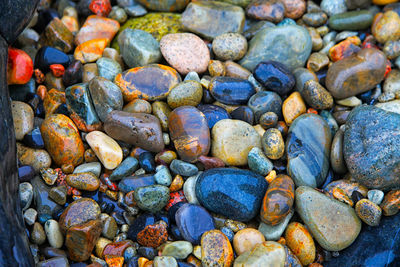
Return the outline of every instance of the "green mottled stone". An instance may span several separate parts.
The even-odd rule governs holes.
[[[361,231],[361,222],[352,207],[339,201],[333,199],[307,186],[302,186],[296,189],[295,196],[296,210],[311,233],[321,247],[329,251],[340,251],[351,245]]]
[[[122,69],[120,64],[114,60],[104,57],[102,57],[96,61],[99,76],[107,79],[111,81],[113,81],[116,75],[122,72]]]
[[[373,15],[369,10],[361,10],[359,11],[351,11],[331,16],[328,22],[329,26],[334,30],[341,30],[339,31],[348,30],[363,30],[368,28],[372,25]]]
[[[196,2],[191,2],[183,13],[181,21],[183,26],[188,30],[205,38],[211,40],[221,34],[230,32],[235,33],[240,33],[243,31],[245,19],[245,14],[242,8],[237,6],[222,2],[210,1],[198,1]]]
[[[145,31],[137,29],[131,29],[129,28],[120,33],[118,37],[118,42],[120,49],[120,51],[125,63],[132,68],[146,65],[159,62],[161,58],[161,54],[160,50],[159,43],[151,34]]]
[[[149,186],[141,187],[137,188],[134,192],[134,198],[139,208],[145,211],[149,211],[150,212],[155,213],[159,211],[165,207],[168,202],[169,198],[169,191],[168,187],[160,185],[151,185]]]
[[[117,168],[113,171],[109,177],[111,181],[115,181],[120,180],[125,177],[130,175],[135,172],[138,168],[139,167],[139,163],[137,159],[133,157],[127,157],[127,158],[123,160]]]
[[[167,98],[168,105],[173,109],[182,106],[197,106],[201,101],[203,94],[203,89],[200,83],[196,81],[191,80],[185,81],[178,84],[172,88]]]
[[[182,32],[182,27],[180,22],[181,16],[180,14],[168,13],[149,13],[142,17],[134,18],[129,19],[125,24],[121,26],[119,32],[112,42],[112,47],[119,51],[118,38],[119,34],[128,28],[133,29],[139,29],[147,32],[151,34],[159,42],[163,36],[170,33],[175,33]]]
[[[248,165],[251,170],[261,175],[265,176],[273,169],[273,165],[271,161],[266,157],[261,149],[257,147],[253,147],[250,151],[248,155]]]
[[[248,52],[240,62],[242,66],[252,71],[259,62],[271,60],[285,64],[291,71],[299,67],[303,67],[311,52],[312,46],[311,38],[306,28],[295,25],[288,25],[282,26],[266,28],[260,31],[250,40]]]

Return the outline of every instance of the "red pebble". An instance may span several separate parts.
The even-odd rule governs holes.
[[[8,53],[7,78],[8,84],[24,84],[28,82],[31,78],[33,73],[33,61],[27,53],[22,50],[10,47],[9,46]]]
[[[392,69],[391,67],[391,63],[390,60],[387,60],[386,69],[384,76],[384,78],[386,78],[388,74],[389,74]]]
[[[109,0],[92,0],[89,6],[89,9],[94,13],[99,16],[107,17],[109,13],[110,13],[112,9],[111,4]]]
[[[50,69],[53,75],[53,76],[58,77],[62,77],[64,75],[65,69],[63,65],[59,64],[52,64],[51,66],[50,64]]]
[[[102,182],[106,185],[107,185],[108,188],[113,191],[118,191],[118,188],[116,184],[112,182],[109,178],[109,175],[107,174],[103,174],[100,178],[101,182]]]
[[[311,113],[318,114],[318,111],[312,108],[308,108],[307,111],[307,113]]]
[[[183,190],[181,190],[179,191],[170,193],[170,199],[165,207],[166,210],[168,211],[170,207],[171,207],[177,203],[180,202],[187,202],[187,201],[184,195]]]
[[[36,81],[38,84],[42,84],[45,80],[45,76],[41,71],[40,69],[35,69],[34,72],[34,76],[35,74]]]
[[[56,168],[55,171],[57,171],[58,175],[58,177],[56,181],[57,186],[64,185],[68,187],[69,187],[66,182],[65,179],[66,179],[66,175],[62,172],[61,168]]]

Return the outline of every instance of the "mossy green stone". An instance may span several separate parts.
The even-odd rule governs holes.
[[[339,31],[348,30],[363,30],[368,28],[372,25],[373,15],[369,10],[361,10],[359,11],[352,11],[334,15],[330,17],[329,22],[329,27],[335,30],[341,30]]]
[[[142,187],[137,188],[134,192],[134,198],[139,208],[145,211],[149,211],[150,212],[155,213],[161,210],[165,207],[169,200],[169,188],[165,186],[159,185],[152,185],[148,186]]]
[[[133,29],[139,29],[147,32],[153,35],[154,38],[159,42],[163,36],[170,33],[177,33],[182,32],[182,26],[180,22],[181,16],[180,14],[168,13],[149,13],[142,17],[133,18],[129,19],[126,23],[121,26],[119,31],[117,35],[114,39],[111,46],[119,51],[118,38],[119,34],[123,31],[128,28]]]

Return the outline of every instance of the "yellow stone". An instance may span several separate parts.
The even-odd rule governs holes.
[[[266,130],[259,124],[255,125],[253,127],[257,132],[260,136],[261,137],[262,137]]]
[[[299,92],[296,91],[291,94],[283,103],[282,107],[282,111],[286,124],[289,125],[298,117],[303,114],[306,113],[306,106]]]
[[[123,153],[121,148],[116,141],[107,135],[102,132],[98,131],[92,131],[86,135],[86,140],[89,145],[95,153],[106,169],[112,170],[116,168],[121,162],[123,158]]]
[[[85,63],[95,62],[97,59],[101,58],[104,50],[107,47],[108,43],[108,39],[102,38],[104,39],[95,39],[87,41],[81,44],[75,49],[74,56],[75,59],[80,61],[84,64]]]
[[[233,246],[235,251],[237,255],[241,255],[243,253],[252,249],[258,244],[265,242],[265,238],[263,234],[259,231],[255,229],[251,228],[247,228],[242,230],[241,230],[236,233],[233,240]]]
[[[397,0],[373,0],[372,3],[376,5],[386,5],[391,3],[395,3],[399,1]]]
[[[236,267],[260,267],[258,266],[267,267],[284,267],[285,265],[286,255],[285,248],[280,244],[276,242],[272,241],[267,241],[256,245],[253,249],[242,254],[238,257],[236,259],[233,266]]]
[[[272,171],[271,170],[265,178],[269,184],[270,183],[277,177],[277,176],[276,172],[277,171],[273,170]]]
[[[193,251],[193,255],[200,260],[201,260],[201,246],[199,245],[195,246],[194,245]]]

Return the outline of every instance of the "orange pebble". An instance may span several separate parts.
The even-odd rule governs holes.
[[[124,262],[124,257],[110,255],[106,255],[105,258],[105,260],[108,266],[111,267],[122,267]]]
[[[273,170],[269,172],[268,175],[264,178],[266,179],[268,183],[270,183],[275,179],[277,175],[275,170]]]
[[[353,54],[357,52],[361,49],[359,46],[361,43],[360,39],[356,36],[352,36],[341,42],[332,47],[329,51],[329,56],[333,62],[335,62],[344,58],[348,57]]]
[[[75,50],[74,54],[74,58],[82,62],[83,63],[87,63],[94,62],[102,56],[104,50],[108,44],[108,39],[104,38],[100,38],[102,39],[95,39],[87,41],[79,45]]]
[[[39,97],[40,97],[43,101],[47,93],[47,89],[46,86],[42,85],[39,85],[37,89],[37,92],[36,92]]]
[[[146,262],[150,261],[146,258],[142,257],[141,256],[138,260],[138,266],[141,267],[145,267]]]
[[[308,108],[307,111],[307,113],[311,113],[318,114],[318,111],[312,108]]]
[[[51,66],[50,64],[50,69],[52,73],[55,77],[62,77],[64,75],[65,69],[63,65],[59,64],[52,64]]]
[[[278,241],[277,242],[283,245],[286,245],[286,239],[284,237],[280,237]]]

